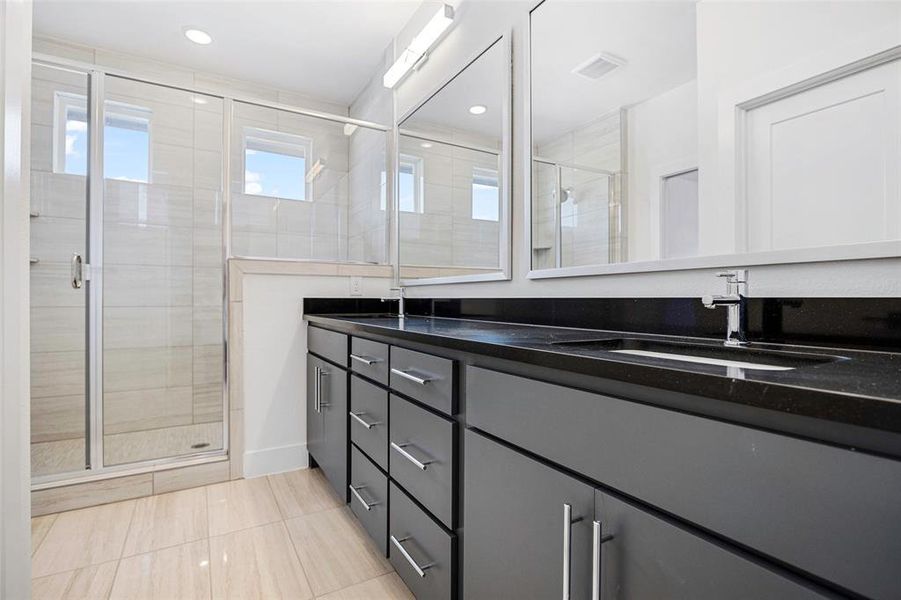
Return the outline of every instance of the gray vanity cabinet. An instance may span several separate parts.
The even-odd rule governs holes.
[[[464,436],[463,599],[487,599],[562,598],[565,577],[569,579],[570,598],[574,600],[588,599],[590,594],[592,517],[594,510],[594,488],[467,429]],[[565,514],[571,515],[572,523],[566,523]]]
[[[307,358],[307,423],[308,451],[341,498],[347,499],[347,472],[348,468],[347,451],[347,371],[313,355],[309,354]]]

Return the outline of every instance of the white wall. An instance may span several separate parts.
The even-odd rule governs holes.
[[[514,51],[513,260],[513,281],[415,287],[408,290],[409,296],[594,296],[627,297],[692,296],[721,291],[721,282],[713,277],[714,269],[541,280],[528,280],[529,260],[528,224],[525,220],[528,140],[527,134],[526,99],[522,91],[528,88],[527,68],[528,12],[537,2],[466,0],[458,4],[455,23],[443,41],[431,52],[427,62],[399,85],[396,91],[396,114],[402,114],[431,93],[499,35],[512,29]],[[901,296],[901,258],[752,267],[750,279],[750,294],[757,296]],[[817,22],[805,27],[805,35],[794,38],[795,32],[782,26],[775,29],[748,23],[748,31],[767,41],[767,52],[777,52],[791,43],[812,43],[810,37],[823,36],[821,47],[833,43],[835,32],[844,30],[844,24],[855,20],[847,15],[859,4],[865,4],[868,10],[879,11],[878,5],[898,5],[891,3],[839,3],[836,11],[821,11],[843,25],[840,29]],[[437,7],[437,3],[426,3],[396,39],[396,48],[403,49]],[[701,152],[714,139],[701,140]],[[772,38],[778,34],[782,42],[771,46]],[[805,11],[804,3],[796,3],[797,11]],[[702,2],[702,8],[719,4]],[[819,7],[811,6],[807,12],[817,12]]]
[[[14,599],[30,597],[30,501],[29,412],[28,243],[29,142],[31,54],[31,0],[1,0],[0,5],[0,137],[2,144],[0,151],[0,286],[0,420],[0,597]]]
[[[306,327],[302,317],[303,298],[308,297],[344,297],[349,295],[349,277],[263,275],[245,274],[243,288],[244,360],[244,476],[249,477],[307,467],[305,398],[306,384]],[[390,280],[385,278],[363,278],[363,296],[379,297],[388,295]]]

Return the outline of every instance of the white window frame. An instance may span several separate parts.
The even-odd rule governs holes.
[[[314,164],[313,157],[313,139],[304,136],[253,127],[244,127],[242,138],[242,159],[241,192],[246,195],[296,202],[313,202],[312,181],[307,181],[307,174]],[[255,194],[246,192],[247,153],[248,149],[283,155],[298,158],[303,158],[305,171],[301,176],[304,182],[304,198],[300,199],[275,196],[264,193]]]
[[[472,178],[470,190],[471,194],[470,199],[470,215],[473,221],[499,222],[501,210],[500,203],[500,182],[498,170],[485,167],[473,167],[472,174]],[[493,181],[493,186],[497,191],[497,198],[498,206],[497,205],[498,218],[486,219],[475,216],[475,205],[473,189],[474,185],[484,185],[490,187],[489,184],[479,183],[483,180],[489,180]]]
[[[68,174],[65,170],[66,125],[69,111],[73,109],[84,111],[87,123],[88,116],[87,97],[76,93],[57,91],[54,95],[52,143],[52,169],[53,173]],[[128,121],[146,124],[148,149],[147,153],[148,159],[146,180],[127,180],[142,183],[150,183],[152,175],[152,111],[148,108],[116,101],[106,100],[104,104],[104,127],[116,127],[116,121]],[[107,125],[109,120],[114,121]]]
[[[412,211],[406,210],[400,212],[423,214],[424,210],[424,159],[418,156],[407,154],[400,154],[398,164],[396,192],[398,201],[398,208],[400,211],[400,170],[403,165],[411,165],[414,179],[414,206]],[[387,203],[385,196],[380,199],[380,210],[386,210]]]

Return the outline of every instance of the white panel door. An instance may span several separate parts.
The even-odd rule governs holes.
[[[899,125],[899,80],[901,64],[894,62],[846,77],[748,111],[746,123],[746,170],[747,236],[749,251],[779,250],[881,241],[898,238],[901,227],[899,188],[901,129]]]

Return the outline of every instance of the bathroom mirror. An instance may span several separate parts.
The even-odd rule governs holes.
[[[579,2],[547,0],[531,11],[529,51],[530,125],[529,210],[532,278],[676,269],[870,258],[901,255],[901,3],[857,2],[643,2]]]
[[[510,113],[510,53],[508,36],[495,42],[400,121],[397,148],[398,179],[396,184],[398,257],[401,282],[406,285],[510,279],[509,165]]]

